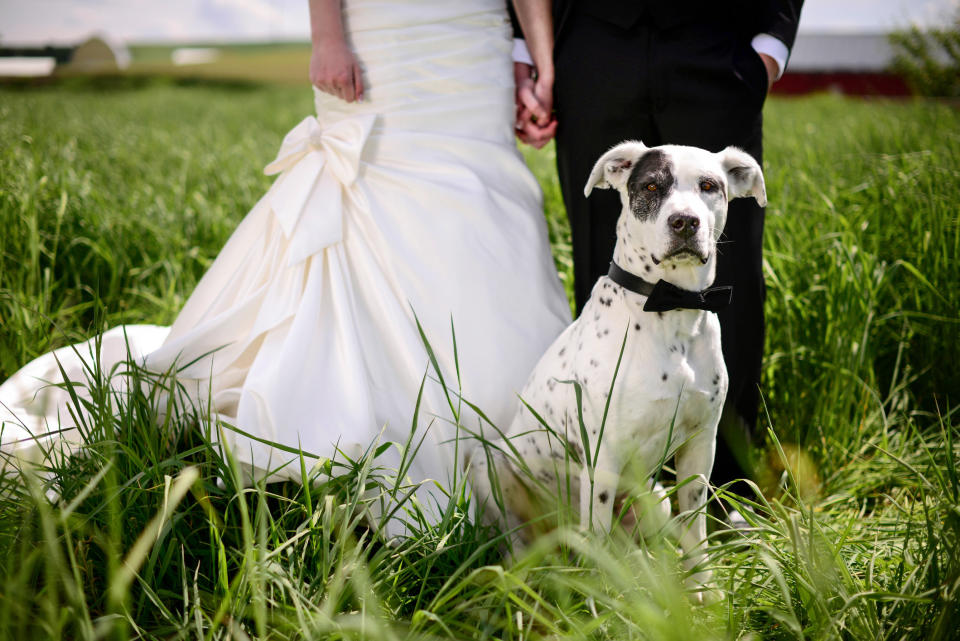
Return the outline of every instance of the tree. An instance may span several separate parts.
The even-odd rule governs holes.
[[[915,93],[926,96],[960,97],[960,10],[958,10],[948,27],[926,30],[922,30],[916,26],[890,34],[890,41],[896,53],[891,68],[904,77]]]

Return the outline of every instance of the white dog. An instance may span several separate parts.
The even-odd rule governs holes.
[[[622,205],[611,272],[598,280],[580,316],[559,336],[534,369],[521,395],[523,401],[503,440],[494,441],[486,456],[473,455],[471,475],[480,503],[498,503],[506,510],[507,524],[513,528],[536,517],[550,495],[556,501],[558,488],[570,487],[569,504],[580,515],[580,526],[609,531],[618,497],[638,495],[664,462],[675,455],[679,510],[687,519],[679,535],[689,568],[699,564],[705,554],[707,481],[713,467],[716,433],[728,382],[721,350],[719,322],[714,311],[729,301],[731,288],[707,289],[715,278],[717,243],[725,223],[729,199],[749,196],[766,205],[765,187],[761,169],[751,156],[732,146],[718,153],[682,146],[645,147],[641,142],[624,142],[599,158],[584,189],[587,196],[595,188],[614,188],[620,191]],[[693,585],[706,585],[710,573],[702,572],[690,578]],[[488,463],[495,465],[496,475],[489,474]]]

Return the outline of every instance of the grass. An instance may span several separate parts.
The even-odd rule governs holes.
[[[756,515],[748,532],[714,531],[710,557],[724,599],[708,608],[691,605],[682,588],[682,562],[672,541],[658,535],[639,542],[560,529],[512,561],[501,558],[502,533],[474,523],[465,486],[452,487],[440,523],[428,524],[415,501],[403,505],[412,536],[391,544],[367,527],[364,506],[371,496],[396,490],[389,470],[379,468],[375,454],[302,470],[304,483],[247,487],[188,405],[163,429],[156,427],[160,391],[174,383],[129,366],[130,396],[112,394],[102,379],[93,385],[85,455],[55,460],[46,476],[5,477],[0,498],[0,638],[633,639],[951,639],[960,625],[960,488],[958,480],[958,267],[960,239],[960,113],[937,102],[868,102],[820,96],[770,102],[767,107],[766,174],[769,197],[765,254],[768,324],[763,386],[766,444],[757,454]],[[191,86],[147,82],[104,92],[73,86],[0,92],[0,380],[34,356],[122,322],[169,323],[234,226],[270,185],[261,172],[286,130],[311,110],[311,95],[301,87]],[[541,180],[558,271],[569,275],[569,241],[549,150],[524,153]]]
[[[182,78],[190,77],[207,79],[268,82],[274,84],[297,85],[301,87],[306,80],[311,50],[309,42],[290,41],[258,44],[248,43],[233,45],[226,43],[195,43],[190,46],[211,47],[217,50],[216,58],[208,63],[194,65],[174,66],[170,58],[176,46],[159,44],[155,45],[136,45],[131,47],[131,65],[126,74],[154,76],[158,74]]]

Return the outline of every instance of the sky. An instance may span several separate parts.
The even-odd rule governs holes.
[[[126,42],[156,41],[239,40],[306,40],[309,36],[307,0],[0,0],[0,42],[11,44],[73,43],[95,32]],[[936,26],[958,11],[960,0],[805,0],[800,29],[804,31],[886,31],[892,27],[915,23],[925,26]]]

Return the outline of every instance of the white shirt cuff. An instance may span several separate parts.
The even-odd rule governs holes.
[[[778,72],[775,80],[779,80],[784,73],[789,55],[789,50],[783,42],[774,36],[764,33],[760,33],[752,39],[751,44],[754,50],[758,53],[762,53],[768,55],[774,59],[778,66]]]
[[[518,38],[514,38],[514,43],[512,55],[513,61],[516,63],[523,63],[531,66],[535,66],[524,39]]]

